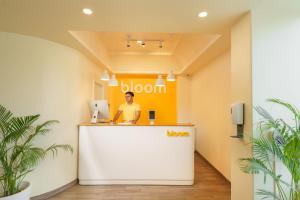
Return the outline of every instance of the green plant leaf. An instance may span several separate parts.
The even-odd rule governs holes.
[[[295,120],[292,124],[288,123],[283,119],[277,119],[271,116],[263,107],[255,107],[256,112],[264,118],[257,124],[257,128],[260,134],[256,138],[252,138],[251,142],[253,149],[253,156],[248,158],[240,158],[240,167],[243,172],[252,174],[263,173],[264,177],[270,177],[274,182],[275,191],[257,190],[259,195],[262,195],[264,199],[270,198],[284,200],[300,200],[300,114],[297,108],[287,102],[277,99],[269,99],[266,101],[282,106],[290,111],[290,113]],[[281,174],[277,174],[275,163],[279,163],[287,169],[290,174],[291,179],[289,184],[285,181]]]
[[[273,198],[275,200],[285,200],[279,197],[273,192],[261,189],[258,189],[256,193],[257,194],[263,196],[262,200],[263,199]]]
[[[39,125],[33,125],[39,119],[40,115],[32,115],[28,116],[14,117],[11,111],[7,110],[5,107],[0,105],[0,179],[0,187],[2,187],[1,191],[3,191],[4,196],[12,195],[18,192],[21,183],[27,174],[33,171],[38,164],[44,159],[49,152],[53,152],[53,156],[57,155],[58,150],[62,149],[69,152],[73,152],[73,148],[69,145],[61,144],[63,145],[52,145],[48,148],[44,148],[34,145],[34,139],[39,136],[42,136],[51,131],[50,126],[59,122],[55,120],[47,121]]]
[[[3,134],[5,133],[7,128],[8,128],[9,121],[10,121],[13,115],[11,111],[7,110],[6,108],[1,105],[0,106],[0,133]]]
[[[9,142],[16,141],[22,137],[24,137],[31,129],[32,124],[39,119],[40,115],[31,115],[33,116],[17,117],[13,117],[10,121],[9,123],[10,125],[7,131],[6,137],[4,138],[4,142]]]
[[[52,152],[53,156],[57,155],[59,149],[61,149],[65,151],[69,151],[69,152],[73,153],[73,148],[69,145],[58,145],[54,144],[52,145],[46,149],[46,152]]]
[[[278,104],[283,106],[289,110],[294,114],[295,117],[296,115],[298,119],[299,114],[300,114],[297,108],[289,103],[286,102],[279,99],[273,98],[271,98],[266,100],[269,102],[270,102]]]

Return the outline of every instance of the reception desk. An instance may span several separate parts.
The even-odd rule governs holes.
[[[192,185],[194,181],[194,127],[190,124],[176,124],[154,125],[143,124],[131,125],[92,124],[81,124],[79,128],[79,184],[84,185],[121,184],[140,184],[163,185]]]

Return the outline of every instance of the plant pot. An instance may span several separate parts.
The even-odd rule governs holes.
[[[31,184],[28,182],[22,182],[20,187],[21,191],[13,195],[8,196],[4,197],[0,197],[0,200],[30,200],[31,188]]]

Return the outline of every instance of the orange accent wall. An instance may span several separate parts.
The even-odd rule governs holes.
[[[148,110],[156,110],[156,123],[176,123],[177,119],[176,102],[176,82],[166,82],[166,88],[160,88],[155,86],[157,75],[116,75],[119,82],[119,86],[115,87],[108,87],[108,99],[110,107],[111,117],[113,118],[118,109],[119,105],[125,102],[125,96],[124,92],[128,91],[133,91],[135,95],[134,100],[135,103],[140,104],[141,108],[141,117],[138,123],[148,123]]]

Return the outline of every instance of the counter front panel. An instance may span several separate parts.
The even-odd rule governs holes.
[[[190,125],[156,126],[114,126],[80,125],[79,130],[79,183],[83,185],[110,184],[147,184],[170,185],[192,185],[194,180],[194,127]]]

